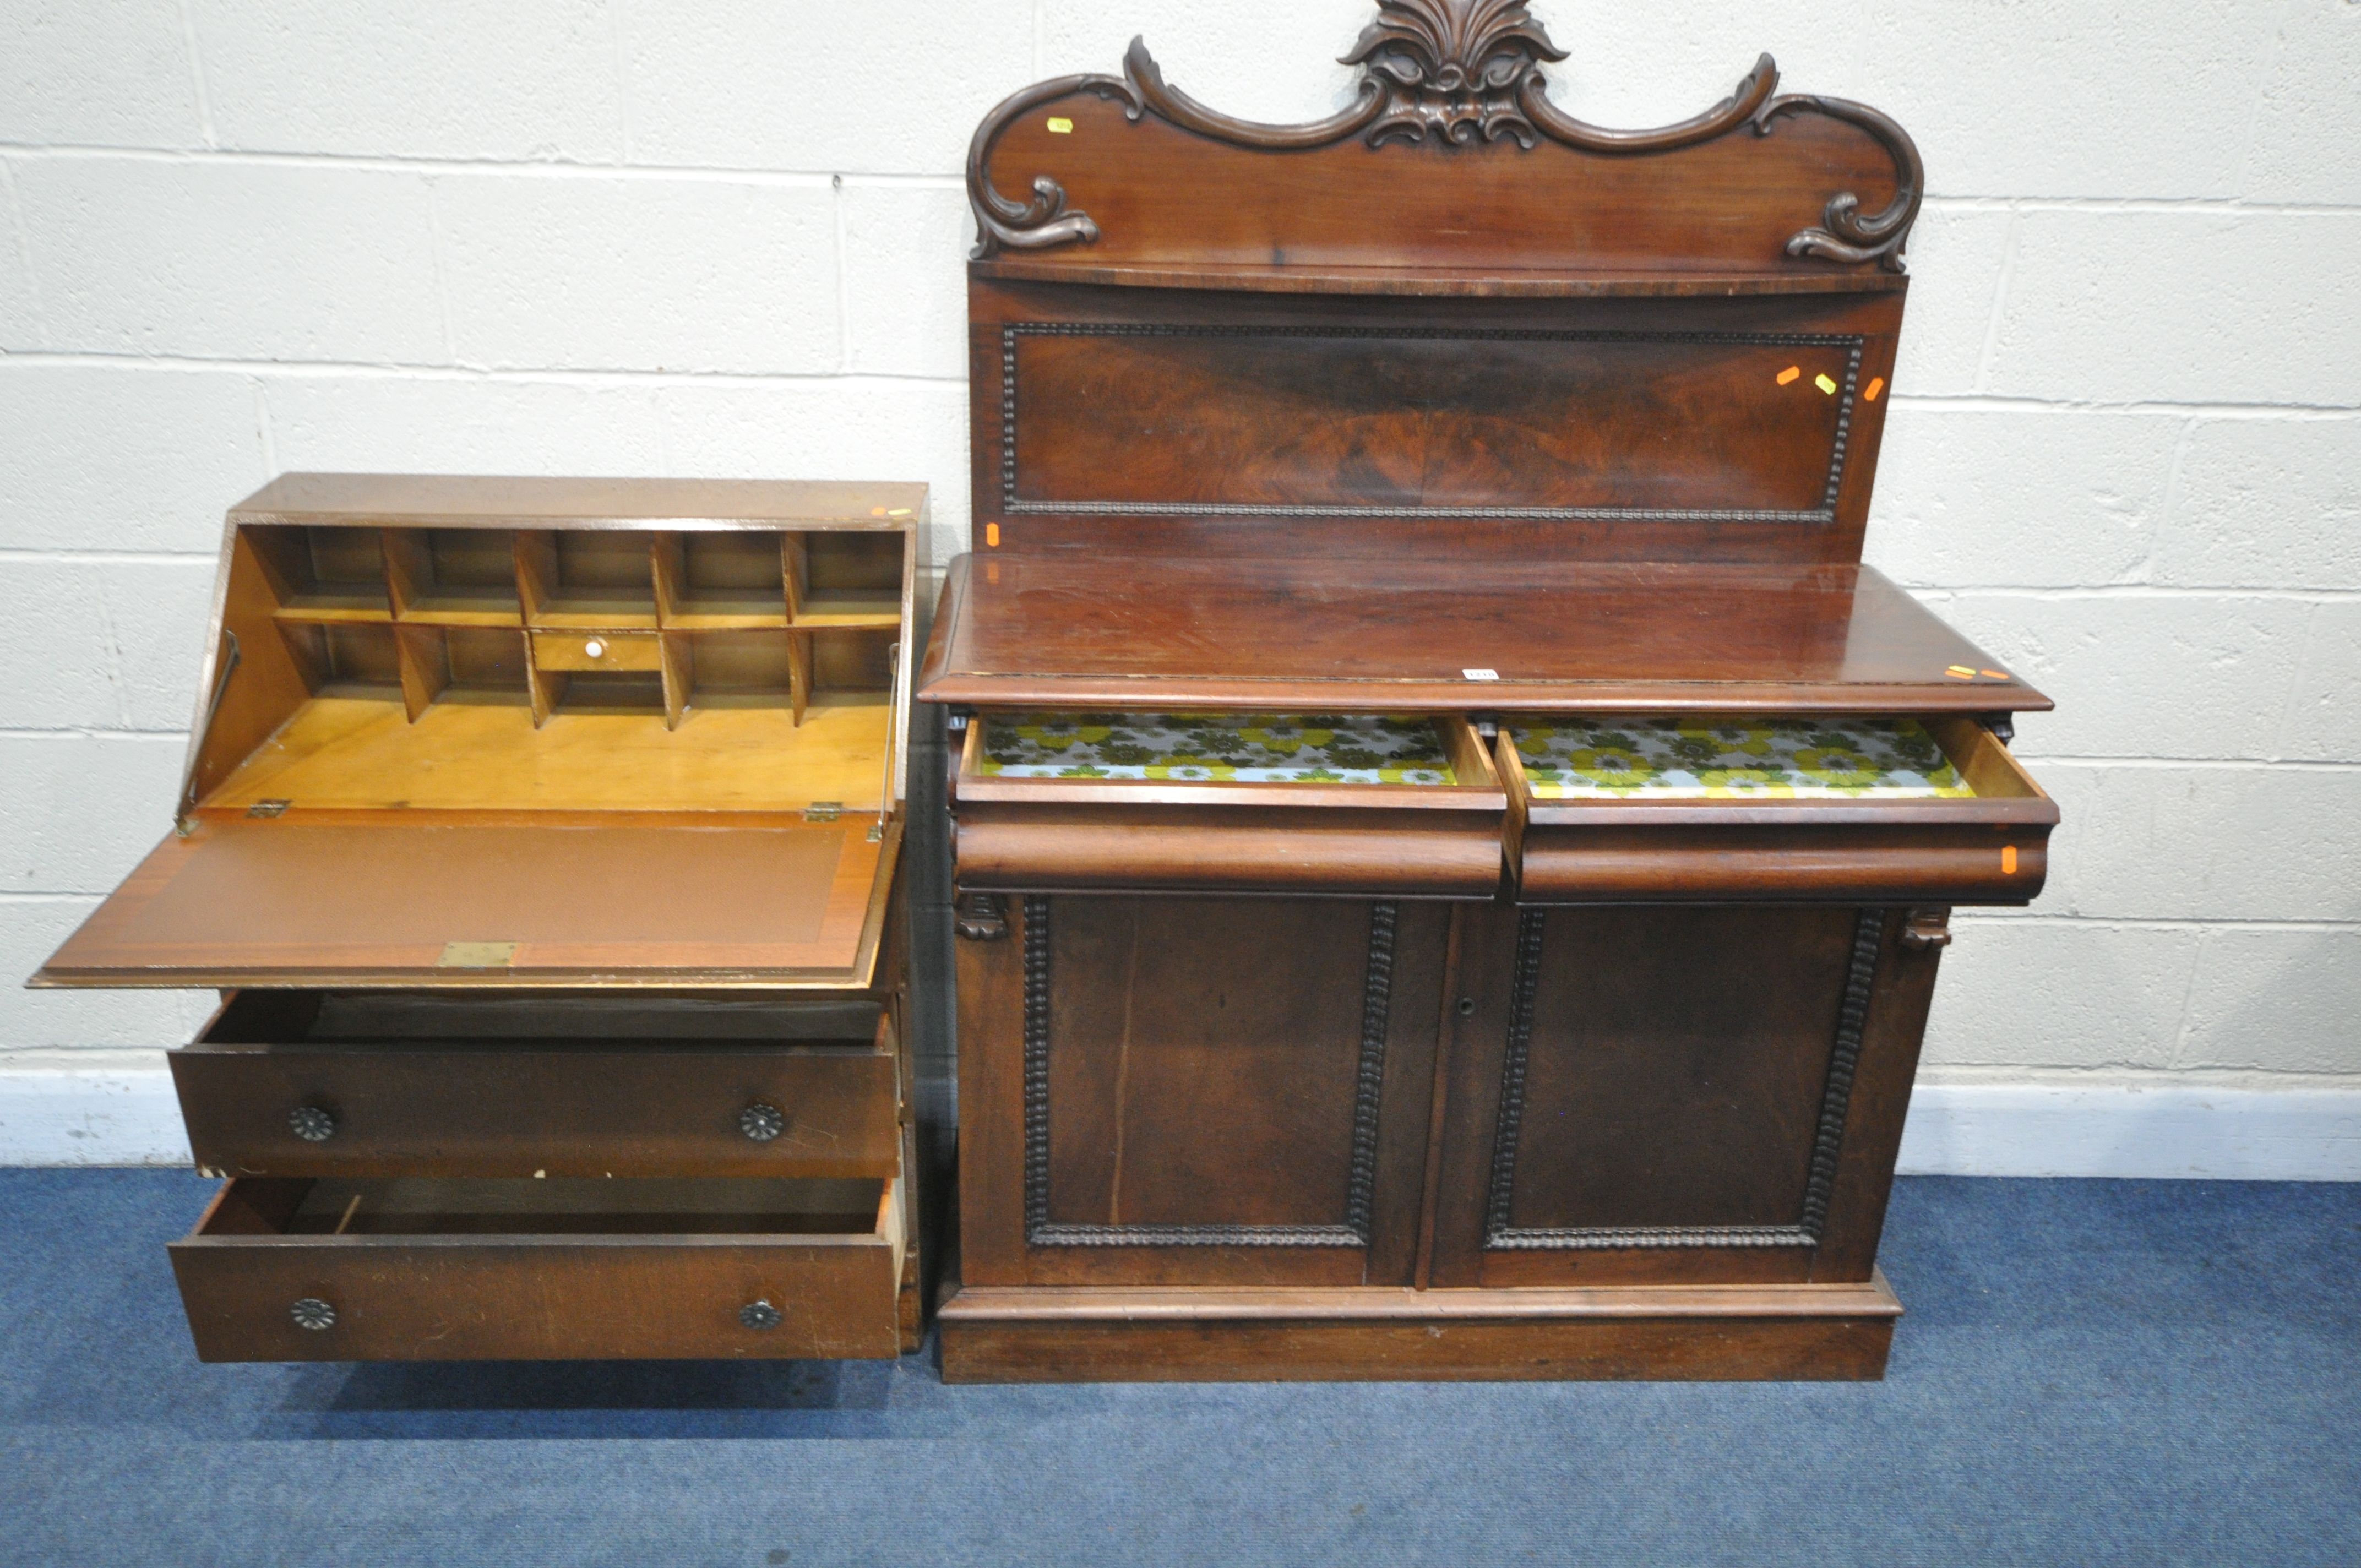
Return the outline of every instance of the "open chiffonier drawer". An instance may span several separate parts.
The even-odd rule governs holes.
[[[1894,899],[1938,903],[2025,904],[2039,893],[2047,872],[2047,840],[2059,811],[1989,729],[1961,715],[1920,718],[1837,715],[1695,714],[1504,718],[1495,750],[1512,798],[1520,844],[1513,856],[1520,895],[1529,902],[1630,903],[1741,898],[1827,901]]]
[[[968,726],[954,787],[961,888],[978,890],[1039,887],[1268,891],[1315,886],[1334,893],[1421,897],[1489,897],[1501,879],[1500,836],[1507,799],[1483,741],[1459,715],[999,711],[979,714]]]
[[[924,487],[295,476],[233,509],[178,828],[35,977],[39,985],[219,987],[225,1005],[170,1064],[197,1164],[229,1183],[173,1259],[204,1359],[891,1355],[916,1338],[917,1255],[911,1214],[904,915],[896,896],[908,692],[909,601]]]

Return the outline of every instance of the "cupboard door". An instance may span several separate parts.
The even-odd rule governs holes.
[[[1904,943],[1905,911],[1838,905],[1527,907],[1489,912],[1480,983],[1486,1003],[1455,1035],[1433,1284],[1503,1286],[1630,1282],[1770,1282],[1869,1278],[1935,970],[1934,948]]]
[[[1359,900],[1027,895],[993,903],[1005,933],[961,942],[964,1275],[969,1283],[1409,1284],[1415,1246],[1448,908]]]

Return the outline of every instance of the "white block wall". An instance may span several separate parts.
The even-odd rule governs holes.
[[[1174,82],[1234,114],[1291,120],[1341,103],[1365,0],[914,0],[877,6],[797,0],[0,0],[0,1145],[96,1157],[140,1152],[113,1102],[201,1013],[203,997],[26,993],[13,987],[168,827],[222,509],[276,471],[297,468],[918,477],[935,486],[936,558],[956,550],[966,527],[961,166],[973,124],[998,97],[1046,74],[1115,68],[1131,34],[1145,33]],[[2065,806],[2048,892],[2028,912],[1962,916],[1929,1036],[1927,1080],[1951,1095],[2198,1094],[2189,1105],[2249,1107],[2283,1090],[2336,1126],[2361,1074],[2361,5],[2349,0],[1769,1],[1534,2],[1570,60],[1552,70],[1558,101],[1605,123],[1661,123],[1713,103],[1766,48],[1794,89],[1865,99],[1915,132],[1931,177],[1869,554],[2059,699],[2059,712],[2023,722],[2018,748]],[[47,1112],[79,1069],[105,1104]]]

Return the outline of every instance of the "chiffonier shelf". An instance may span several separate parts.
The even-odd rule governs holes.
[[[1543,67],[1562,56],[1520,4],[1386,0],[1346,59],[1364,71],[1347,107],[1302,126],[1246,123],[1171,85],[1137,41],[1117,73],[1059,78],[1011,96],[977,130],[967,175],[980,240],[969,274],[972,550],[951,565],[917,682],[961,740],[952,794],[960,1061],[960,1277],[939,1309],[949,1378],[1875,1377],[1902,1309],[1875,1264],[1902,1124],[1951,907],[2026,903],[2041,891],[2057,807],[2007,751],[2013,715],[2050,702],[1861,560],[1907,285],[1900,259],[1925,182],[1910,137],[1865,104],[1780,92],[1766,56],[1720,104],[1658,130],[1606,130],[1556,106]]]
[[[288,475],[232,510],[177,828],[60,949],[34,984],[221,987],[224,1007],[170,1062],[197,1164],[230,1180],[173,1258],[199,1353],[207,1359],[895,1355],[917,1324],[899,858],[909,689],[909,616],[924,486]]]

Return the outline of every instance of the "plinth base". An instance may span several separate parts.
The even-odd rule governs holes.
[[[1852,1380],[1882,1378],[1900,1304],[1880,1271],[1870,1282],[1831,1285],[1414,1290],[1387,1288],[1286,1289],[966,1287],[947,1298],[939,1315],[945,1382],[1388,1380]]]

